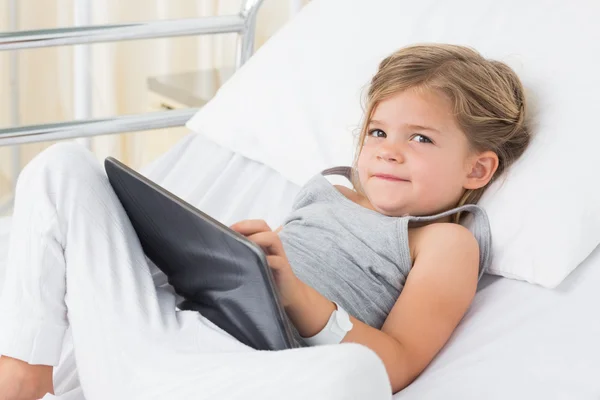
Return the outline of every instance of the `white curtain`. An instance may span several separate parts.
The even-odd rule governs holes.
[[[131,41],[91,45],[92,63],[91,67],[93,118],[116,115],[149,112],[147,81],[149,77],[234,65],[236,34],[217,35]],[[41,124],[74,119],[73,90],[73,46],[25,50],[18,52],[19,73],[20,125]],[[240,11],[241,0],[92,0],[92,24],[108,24],[216,15],[234,14]],[[100,160],[111,154],[136,168],[149,161],[148,154],[156,155],[166,149],[178,136],[170,137],[167,130],[106,136],[93,138],[93,150]],[[73,26],[75,0],[18,0],[19,16],[17,23],[19,30],[29,30]],[[265,0],[258,15],[255,47],[259,47],[289,19],[298,6],[298,1]],[[0,56],[0,127],[9,127],[11,123],[9,72],[9,53],[3,52]],[[0,147],[0,204],[12,195],[11,148]],[[19,146],[22,167],[34,156],[52,143],[43,142]],[[0,31],[7,31],[10,23],[8,12],[9,0],[0,0]]]

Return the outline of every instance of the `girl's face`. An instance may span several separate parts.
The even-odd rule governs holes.
[[[469,175],[473,171],[475,159],[471,154],[466,136],[458,127],[453,114],[451,101],[446,97],[434,91],[418,90],[406,90],[380,102],[375,109],[368,126],[363,147],[358,160],[357,169],[361,185],[366,196],[363,200],[366,206],[385,215],[393,216],[416,215],[430,215],[455,207],[470,182]]]

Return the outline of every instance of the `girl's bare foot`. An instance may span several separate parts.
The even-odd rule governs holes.
[[[0,356],[0,400],[28,400],[41,399],[45,394],[49,393],[54,394],[52,376],[53,370],[53,366],[35,365],[31,365],[25,362],[5,356]]]

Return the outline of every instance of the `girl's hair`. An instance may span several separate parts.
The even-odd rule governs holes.
[[[502,62],[486,59],[473,49],[462,46],[445,44],[424,44],[402,48],[380,62],[377,72],[370,82],[364,120],[361,127],[353,168],[355,172],[358,160],[367,132],[367,127],[377,105],[382,101],[399,92],[409,89],[435,90],[444,94],[452,101],[457,124],[466,135],[472,150],[480,152],[489,150],[495,152],[499,159],[498,167],[489,184],[477,190],[467,190],[457,205],[474,204],[479,200],[487,186],[499,176],[517,159],[522,155],[530,141],[530,129],[525,119],[526,105],[523,86],[515,72],[508,66]],[[362,191],[356,172],[351,180],[357,190]],[[459,221],[460,215],[455,215],[455,222]]]

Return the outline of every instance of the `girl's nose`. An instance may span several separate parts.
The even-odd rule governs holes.
[[[377,158],[386,161],[391,162],[395,162],[400,163],[404,161],[404,156],[403,158],[402,152],[399,145],[395,144],[390,145],[388,144],[382,144],[379,148],[377,154]]]

